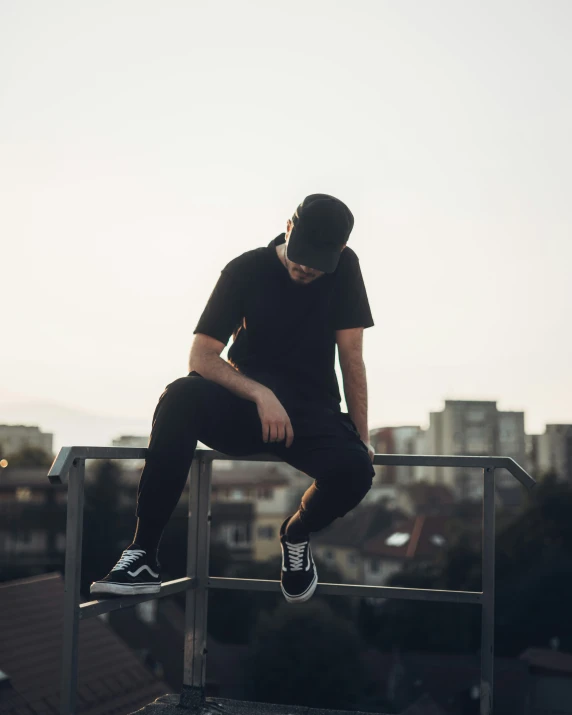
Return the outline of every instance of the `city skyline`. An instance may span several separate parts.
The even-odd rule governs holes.
[[[110,446],[113,440],[129,435],[139,438],[149,436],[151,427],[151,420],[141,419],[125,416],[115,416],[98,414],[54,403],[30,401],[27,408],[25,403],[0,404],[0,425],[22,425],[39,427],[41,432],[54,434],[54,454],[63,446],[79,445]],[[449,402],[477,402],[494,403],[498,412],[515,412],[524,414],[525,435],[539,435],[545,433],[547,425],[560,424],[570,425],[572,421],[559,423],[545,422],[537,432],[526,427],[526,410],[505,410],[498,400],[456,400],[444,397],[440,405],[426,413],[425,419],[417,422],[399,422],[376,424],[370,422],[369,431],[407,427],[416,427],[425,432],[430,428],[431,413],[440,413]]]

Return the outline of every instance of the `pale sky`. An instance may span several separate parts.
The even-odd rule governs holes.
[[[525,410],[527,432],[542,432],[546,422],[572,422],[571,270],[572,266],[572,3],[568,0],[418,1],[332,0],[182,2],[4,0],[0,5],[0,292],[1,306],[0,399],[50,401],[95,413],[149,420],[164,385],[186,373],[193,330],[223,265],[240,253],[266,244],[283,230],[296,205],[309,193],[328,192],[346,201],[356,218],[349,244],[359,255],[375,323],[365,334],[365,359],[369,380],[370,426],[428,423],[429,411],[442,409],[444,399],[493,399],[502,410]]]

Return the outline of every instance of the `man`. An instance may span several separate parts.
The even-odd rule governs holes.
[[[161,535],[183,491],[198,440],[216,450],[235,456],[264,452],[273,454],[316,480],[303,496],[299,510],[284,521],[279,535],[282,552],[281,587],[287,602],[306,602],[314,593],[318,578],[310,547],[310,533],[319,531],[355,507],[371,488],[373,451],[368,436],[366,372],[362,356],[363,329],[374,325],[357,256],[346,244],[355,221],[347,205],[330,195],[314,194],[305,198],[287,224],[287,230],[264,247],[245,252],[224,267],[195,329],[188,375],[169,384],[160,398],[154,414],[148,451],[138,490],[136,514],[138,518],[133,541],[107,576],[91,585],[91,595],[157,593],[162,583],[157,555]],[[335,370],[335,345],[338,349],[348,413],[340,411],[340,395]],[[232,334],[233,342],[226,361],[219,357]]]

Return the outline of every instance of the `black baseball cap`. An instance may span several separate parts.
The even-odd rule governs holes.
[[[343,246],[347,241],[354,225],[354,218],[348,207],[340,200],[330,195],[324,194],[313,194],[306,197],[298,206],[292,220],[294,224],[287,247],[287,258],[295,263],[306,266],[327,273],[333,273],[337,267]]]

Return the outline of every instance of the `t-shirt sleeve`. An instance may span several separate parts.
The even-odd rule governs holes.
[[[193,333],[205,334],[218,340],[226,345],[230,337],[236,328],[243,320],[243,306],[241,282],[225,267],[222,272],[211,294]]]
[[[357,256],[352,254],[342,272],[336,303],[335,329],[340,330],[359,327],[367,328],[372,327],[374,323],[360,266]]]

